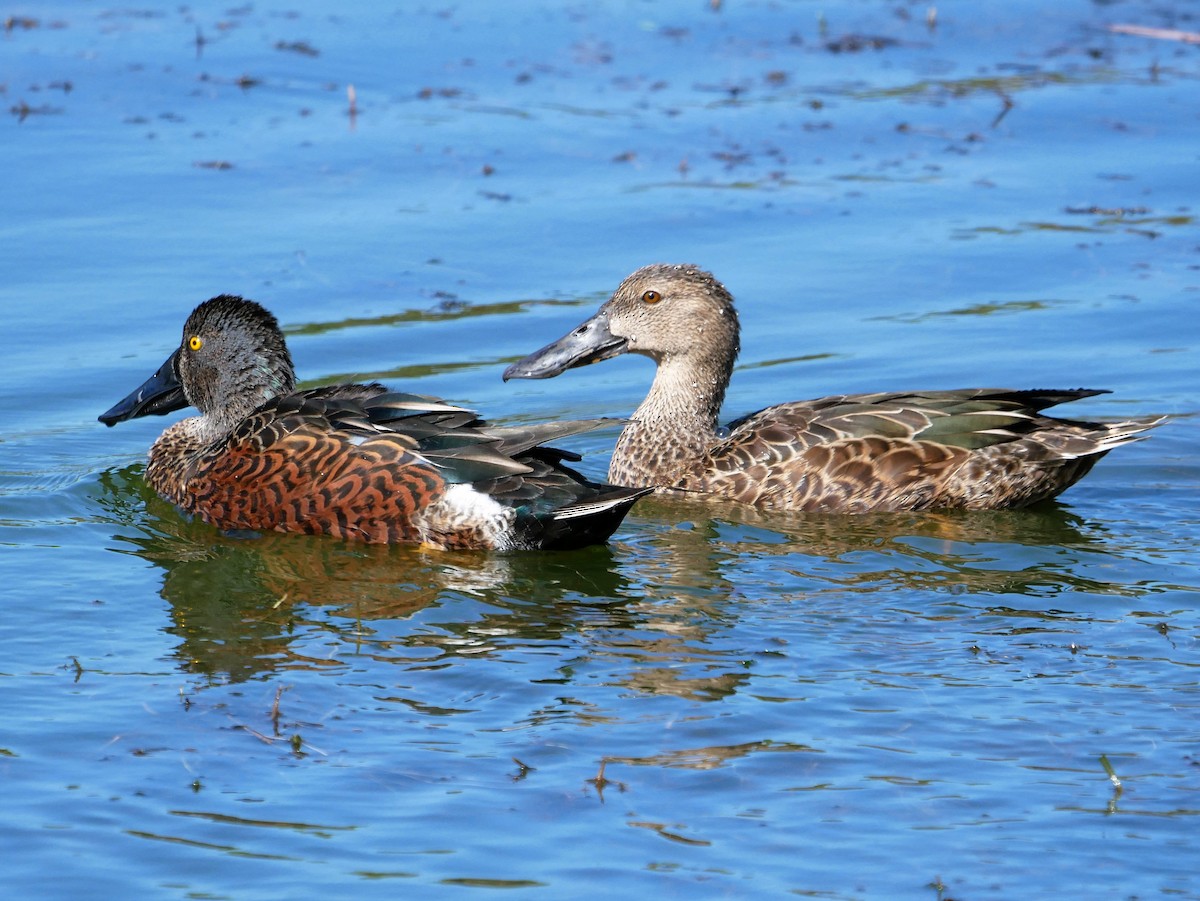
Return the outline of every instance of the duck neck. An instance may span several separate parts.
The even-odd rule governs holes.
[[[617,484],[635,487],[648,486],[675,486],[690,473],[702,468],[705,453],[717,440],[718,419],[732,368],[732,361],[715,364],[685,355],[661,358],[651,390],[632,416],[618,440],[609,470],[609,480]]]

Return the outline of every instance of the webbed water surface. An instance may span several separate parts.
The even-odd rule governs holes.
[[[1200,898],[1200,432],[1196,417],[1200,376],[1200,6],[1134,0],[994,3],[726,2],[113,4],[80,0],[8,6],[0,39],[0,266],[0,561],[1,885],[10,898],[807,897],[838,899]],[[660,499],[640,504],[606,548],[511,556],[360,547],[296,536],[230,537],[183,518],[143,484],[144,452],[166,421],[153,417],[106,430],[95,418],[158,367],[195,303],[223,291],[254,297],[280,316],[304,383],[367,378],[470,405],[498,422],[629,414],[647,389],[653,364],[630,356],[544,382],[501,382],[504,366],[579,323],[636,266],[692,261],[714,271],[739,300],[744,347],[726,405],[729,418],[776,401],[855,391],[983,386],[1108,388],[1068,416],[1172,415],[1148,440],[1116,451],[1056,503],[1017,513],[794,517]],[[615,429],[572,439],[589,475],[603,476]]]

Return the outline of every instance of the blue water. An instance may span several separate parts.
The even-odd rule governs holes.
[[[1198,382],[1200,47],[1108,31],[1119,23],[1200,31],[1200,15],[1144,1],[943,5],[864,2],[632,2],[417,5],[266,3],[150,9],[79,1],[17,9],[1,34],[0,407],[0,673],[1,883],[9,897],[235,898],[448,896],[573,897],[1063,898],[1200,897],[1200,692]],[[627,357],[544,382],[502,383],[503,366],[582,321],[631,269],[653,261],[696,262],[714,271],[739,299],[744,348],[727,403],[730,418],[774,401],[847,391],[980,385],[1110,388],[1074,416],[1172,415],[1147,441],[1116,451],[1054,506],[1016,513],[807,518],[659,500],[640,504],[607,548],[520,557],[355,547],[292,535],[237,540],[185,520],[145,488],[140,468],[163,419],[105,429],[94,418],[148,375],[176,343],[185,314],[213,293],[245,293],[280,316],[304,383],[364,377],[467,404],[500,421],[629,414],[647,389],[652,363]],[[613,430],[574,439],[589,474],[604,474]]]

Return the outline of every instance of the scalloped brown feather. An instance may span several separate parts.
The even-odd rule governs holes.
[[[707,492],[762,506],[810,511],[857,512],[939,508],[987,509],[1025,506],[1056,495],[1080,479],[1113,447],[1133,440],[1160,420],[1135,420],[1113,423],[1074,422],[1041,415],[1037,411],[1047,405],[1099,393],[1092,390],[1042,392],[966,389],[952,391],[838,396],[770,407],[733,424],[728,438],[714,443],[671,475],[655,464],[672,444],[669,436],[634,433],[615,456],[610,478],[634,485],[671,477],[673,487]]]
[[[167,433],[155,444],[145,476],[149,485],[181,509],[225,530],[296,531],[376,543],[421,540],[417,514],[440,499],[447,485],[434,466],[410,449],[404,435],[387,434],[354,444],[350,432],[330,430],[326,424],[309,420],[283,430],[266,415],[258,414],[234,437],[198,451]]]

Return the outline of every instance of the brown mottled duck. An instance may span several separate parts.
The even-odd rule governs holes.
[[[607,475],[613,484],[687,490],[767,508],[848,513],[956,508],[977,510],[1026,506],[1058,495],[1085,475],[1111,449],[1135,440],[1162,420],[1150,418],[1110,422],[1076,421],[1042,415],[1044,408],[1107,392],[1087,389],[1047,390],[971,389],[840,395],[773,405],[720,427],[717,420],[739,349],[739,323],[730,292],[710,274],[692,265],[644,266],[626,278],[597,313],[568,334],[507,368],[503,378],[543,378],[625,353],[649,355],[658,365],[649,393],[622,430]]]

